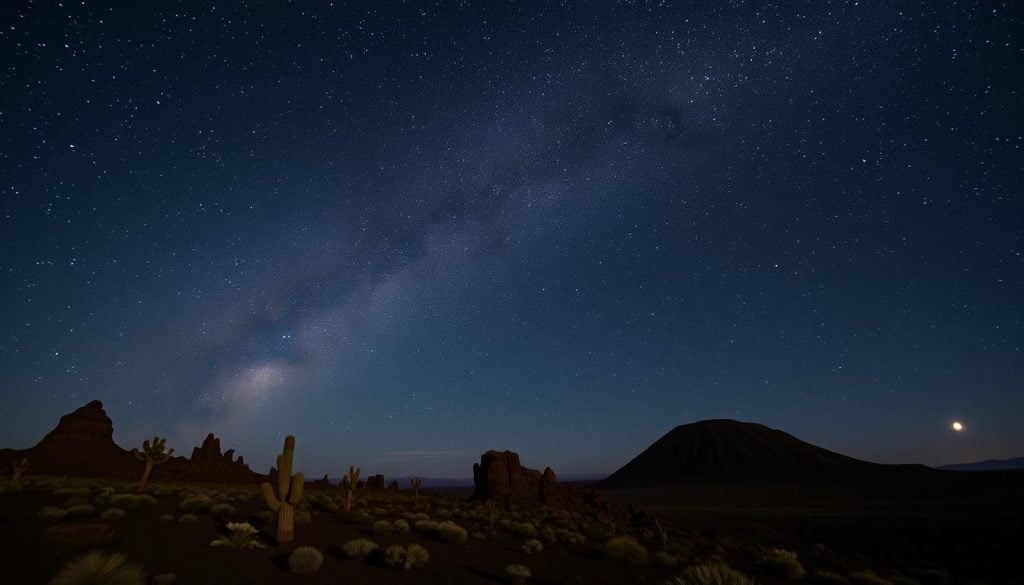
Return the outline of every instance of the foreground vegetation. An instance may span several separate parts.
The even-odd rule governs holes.
[[[759,541],[695,526],[667,526],[665,521],[636,512],[630,522],[615,522],[596,509],[571,512],[523,502],[484,502],[428,491],[300,487],[284,464],[276,494],[273,487],[152,482],[146,494],[138,494],[138,482],[32,476],[5,483],[0,501],[34,502],[35,510],[20,510],[24,520],[38,525],[59,563],[49,570],[54,583],[145,583],[158,574],[214,571],[233,566],[220,582],[245,582],[247,571],[257,571],[274,583],[274,574],[379,575],[381,579],[443,577],[442,582],[631,582],[707,585],[788,582],[910,585],[951,582],[940,568],[870,564],[821,545]],[[139,539],[150,542],[145,550],[180,549],[187,552],[174,558],[177,568],[164,557],[157,562],[132,546]],[[291,530],[281,531],[281,505],[289,503]],[[472,560],[476,574],[464,570],[465,561]]]

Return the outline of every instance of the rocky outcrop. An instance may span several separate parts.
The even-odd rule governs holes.
[[[519,454],[509,451],[500,452],[491,450],[481,455],[481,462],[473,466],[474,480],[474,496],[483,499],[501,499],[514,498],[530,500],[552,505],[558,504],[562,498],[562,490],[557,484],[557,478],[554,471],[549,467],[542,472],[521,466]]]
[[[396,480],[394,480],[388,484],[387,489],[389,491],[399,491],[400,489],[399,482]]]
[[[325,474],[322,479],[305,482],[308,487],[324,487],[322,488],[330,487],[331,485],[328,474]]]
[[[138,480],[142,475],[143,465],[132,456],[130,451],[120,447],[113,440],[113,424],[100,401],[93,401],[60,418],[57,426],[32,448],[20,450],[0,449],[0,469],[24,458],[29,459],[31,473],[88,477],[107,477]],[[153,469],[152,479],[199,481],[219,483],[250,483],[262,480],[262,476],[251,471],[241,457],[235,458],[233,449],[222,454],[219,440],[211,432],[199,447],[194,448],[190,458],[173,457],[168,462]]]
[[[207,481],[219,483],[253,483],[265,479],[250,469],[245,463],[242,457],[234,458],[234,448],[222,453],[220,440],[213,433],[209,433],[200,446],[194,447],[190,459],[175,458],[154,471],[154,477],[161,479],[174,479],[192,481]]]
[[[385,477],[381,474],[369,476],[366,481],[366,489],[385,489]]]
[[[22,450],[4,450],[0,456],[6,463],[24,458],[29,458],[31,472],[56,475],[130,477],[141,474],[141,467],[127,451],[119,447],[113,440],[113,425],[100,401],[92,401],[71,413],[63,416],[55,427],[34,447]]]

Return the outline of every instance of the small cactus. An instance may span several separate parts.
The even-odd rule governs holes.
[[[174,452],[173,448],[164,453],[166,439],[161,439],[155,435],[151,443],[148,439],[144,441],[142,453],[137,449],[132,449],[132,455],[138,460],[145,463],[144,473],[138,489],[138,493],[143,493],[147,482],[154,465],[160,465],[165,463],[170,459]]]
[[[345,513],[351,512],[351,504],[352,496],[356,488],[360,474],[360,468],[351,465],[348,474],[343,478],[342,485],[346,493],[343,509]]]
[[[414,501],[418,506],[418,498],[419,490],[422,484],[422,480],[417,477],[412,477],[410,481],[412,487],[414,491]]]
[[[277,540],[279,544],[292,541],[294,537],[294,506],[302,499],[304,487],[304,477],[302,473],[292,474],[295,438],[290,435],[285,438],[283,453],[277,456],[278,490],[276,495],[269,481],[262,483],[261,487],[264,498],[269,508],[277,513]]]

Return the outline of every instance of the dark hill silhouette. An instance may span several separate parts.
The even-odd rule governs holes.
[[[120,447],[113,441],[113,424],[100,401],[94,400],[61,418],[57,426],[33,447],[20,450],[0,449],[0,470],[25,457],[30,461],[30,473],[70,476],[89,476],[125,479],[140,479],[143,466],[132,456],[130,451]],[[265,477],[251,471],[240,456],[235,460],[233,449],[221,454],[220,441],[211,432],[200,446],[194,448],[190,458],[172,457],[166,464],[155,467],[152,473],[153,479],[164,479],[226,483],[253,483],[262,481]]]
[[[1024,470],[1024,457],[1019,457],[1008,459],[990,459],[982,461],[945,465],[937,467],[937,469],[950,471],[971,472],[997,471],[1014,470]]]
[[[886,465],[867,462],[827,450],[802,441],[784,432],[759,424],[726,419],[714,419],[678,426],[662,437],[639,455],[598,485],[609,488],[648,487],[697,480],[796,481],[817,481],[832,478],[872,476],[879,473],[911,473],[926,472],[928,467],[913,465]]]

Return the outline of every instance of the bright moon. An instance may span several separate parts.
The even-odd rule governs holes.
[[[961,431],[965,428],[964,427],[962,423],[958,421],[954,421],[951,426],[952,430],[957,431],[957,432]]]

